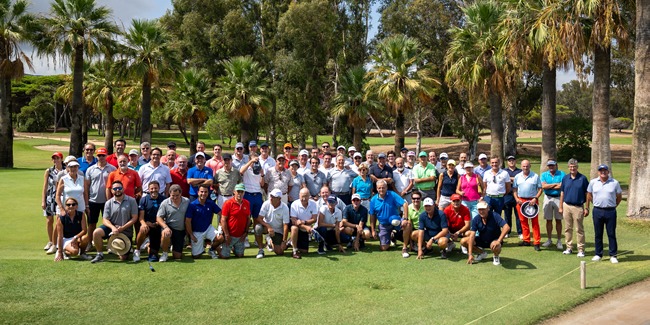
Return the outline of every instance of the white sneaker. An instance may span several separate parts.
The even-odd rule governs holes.
[[[465,246],[461,246],[461,250],[463,254],[467,255],[468,254],[468,250]]]
[[[140,247],[139,249],[141,250],[145,250],[149,244],[150,241],[148,237],[147,237],[143,243]]]
[[[135,250],[134,253],[133,258],[133,262],[139,262],[140,260],[140,250]]]
[[[168,258],[168,252],[163,252],[160,258],[159,257],[159,262],[166,262]]]
[[[49,254],[53,254],[57,252],[57,246],[53,244],[47,251],[46,253]]]
[[[487,257],[488,254],[485,251],[477,255],[476,259],[474,259],[478,262],[479,262]]]
[[[63,258],[64,260],[68,260],[70,259],[69,255],[64,252],[63,254]]]
[[[269,234],[268,236],[267,234],[266,238],[266,242],[267,250],[270,251],[268,252],[273,251],[272,240]]]
[[[523,240],[523,235],[521,234],[517,236],[519,237],[518,238],[521,240]]]
[[[500,260],[499,256],[494,256],[493,259],[493,265],[497,266],[500,265]]]
[[[593,257],[592,260],[593,261],[599,261],[603,258],[602,257],[597,255]]]
[[[456,244],[452,241],[448,246],[446,249],[447,252],[452,252],[452,251],[456,246]]]
[[[250,243],[248,237],[245,237],[244,243],[244,247],[246,248],[250,248]]]
[[[264,250],[261,248],[260,248],[257,255],[256,256],[257,259],[261,259],[264,258]]]
[[[547,240],[544,244],[543,242],[542,247],[548,247],[552,245],[553,244],[552,240],[548,239],[550,240]]]
[[[581,258],[585,257],[585,255],[583,251],[579,251],[577,254],[578,259],[579,258]]]
[[[403,249],[402,252],[402,257],[404,258],[408,258],[410,255],[407,250]]]
[[[53,246],[53,243],[51,242],[49,242],[45,245],[44,250],[47,251]]]
[[[567,248],[567,249],[563,251],[564,256],[565,255],[569,255],[572,254],[572,250],[571,248]]]
[[[616,264],[619,263],[617,257],[613,256],[611,258],[610,256],[610,261],[612,264]]]
[[[217,252],[211,249],[208,252],[209,256],[213,259],[218,259],[218,255]]]
[[[88,260],[92,260],[92,257],[88,255],[85,253],[79,255],[80,259],[88,261]]]
[[[556,246],[558,250],[562,250],[564,248],[562,243],[559,241],[558,241]]]

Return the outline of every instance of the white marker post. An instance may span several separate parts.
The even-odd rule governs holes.
[[[586,289],[586,263],[585,261],[581,261],[580,264],[580,283],[581,289]]]

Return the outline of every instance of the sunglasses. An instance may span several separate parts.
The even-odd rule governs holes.
[[[123,189],[123,187],[113,187],[112,190],[115,191],[122,191]]]
[[[322,146],[322,148],[329,148],[331,146]]]
[[[239,150],[237,151],[242,150],[245,148],[236,148],[236,150]]]
[[[94,149],[85,149],[85,151],[90,152],[92,152],[96,150]]]
[[[147,150],[151,149],[147,147],[143,147],[143,148],[140,149],[142,150]]]
[[[67,208],[68,207],[72,207],[77,206],[77,203],[66,203]]]
[[[454,200],[451,202],[455,203],[459,203],[461,201],[459,200]]]
[[[98,157],[106,157],[106,155],[100,155],[102,154],[98,155],[96,156]]]

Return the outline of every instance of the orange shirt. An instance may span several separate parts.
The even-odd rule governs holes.
[[[110,189],[113,181],[118,180],[122,181],[123,187],[123,193],[131,197],[135,197],[135,187],[141,187],[142,183],[140,178],[138,172],[128,168],[126,173],[122,173],[121,169],[117,169],[109,174],[108,179],[106,183],[106,187]]]

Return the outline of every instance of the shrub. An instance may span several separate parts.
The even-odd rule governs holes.
[[[592,136],[592,125],[590,120],[582,117],[573,117],[562,121],[557,124],[557,133],[558,159],[562,161],[567,161],[571,158],[575,158],[579,161],[589,161],[591,158],[591,153],[590,140]]]

